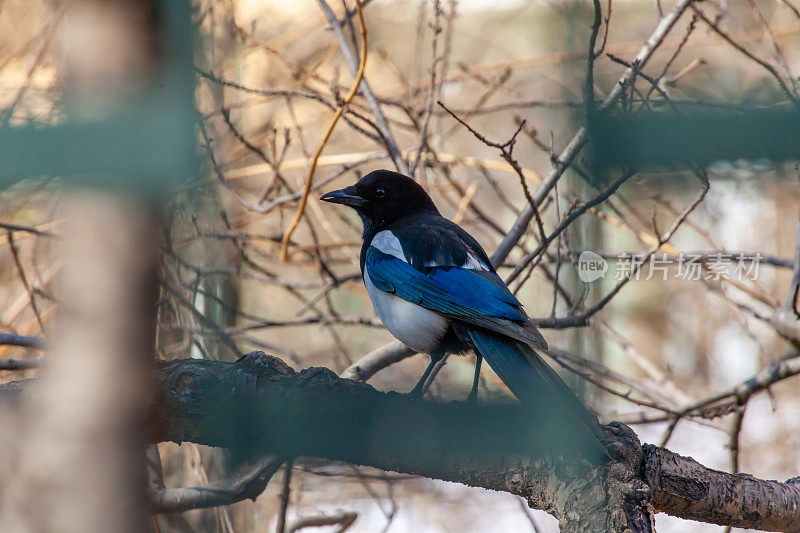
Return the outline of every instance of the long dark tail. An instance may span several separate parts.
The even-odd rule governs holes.
[[[546,410],[581,432],[586,439],[587,454],[599,461],[609,458],[608,452],[601,442],[602,436],[597,418],[583,404],[550,366],[528,345],[500,334],[483,329],[469,328],[467,332],[475,347],[492,369],[509,388],[521,403],[537,406],[542,411]]]

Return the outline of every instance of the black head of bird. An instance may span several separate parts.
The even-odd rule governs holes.
[[[363,177],[354,185],[327,193],[319,199],[352,207],[360,216],[365,225],[365,230],[379,230],[401,217],[416,214],[439,214],[432,200],[425,190],[414,180],[401,174],[387,170],[376,170]]]

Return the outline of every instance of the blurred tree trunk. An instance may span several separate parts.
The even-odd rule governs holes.
[[[144,467],[144,425],[154,383],[150,370],[155,321],[154,316],[159,246],[153,216],[143,205],[101,193],[82,193],[72,199],[65,223],[64,269],[60,293],[64,300],[54,344],[41,378],[18,405],[1,413],[3,430],[0,439],[0,527],[1,531],[136,533],[152,529],[146,510]]]

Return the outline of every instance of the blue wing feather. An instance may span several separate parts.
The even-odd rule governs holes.
[[[528,320],[521,305],[496,274],[488,271],[480,271],[455,267],[433,267],[420,270],[397,258],[370,246],[365,259],[365,267],[372,282],[381,290],[395,294],[400,297],[434,311],[471,322],[476,320],[496,318],[517,321]]]

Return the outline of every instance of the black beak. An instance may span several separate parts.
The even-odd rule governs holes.
[[[368,201],[357,194],[355,187],[351,186],[344,189],[331,191],[323,195],[320,200],[333,203],[337,203],[354,207],[363,205]]]

